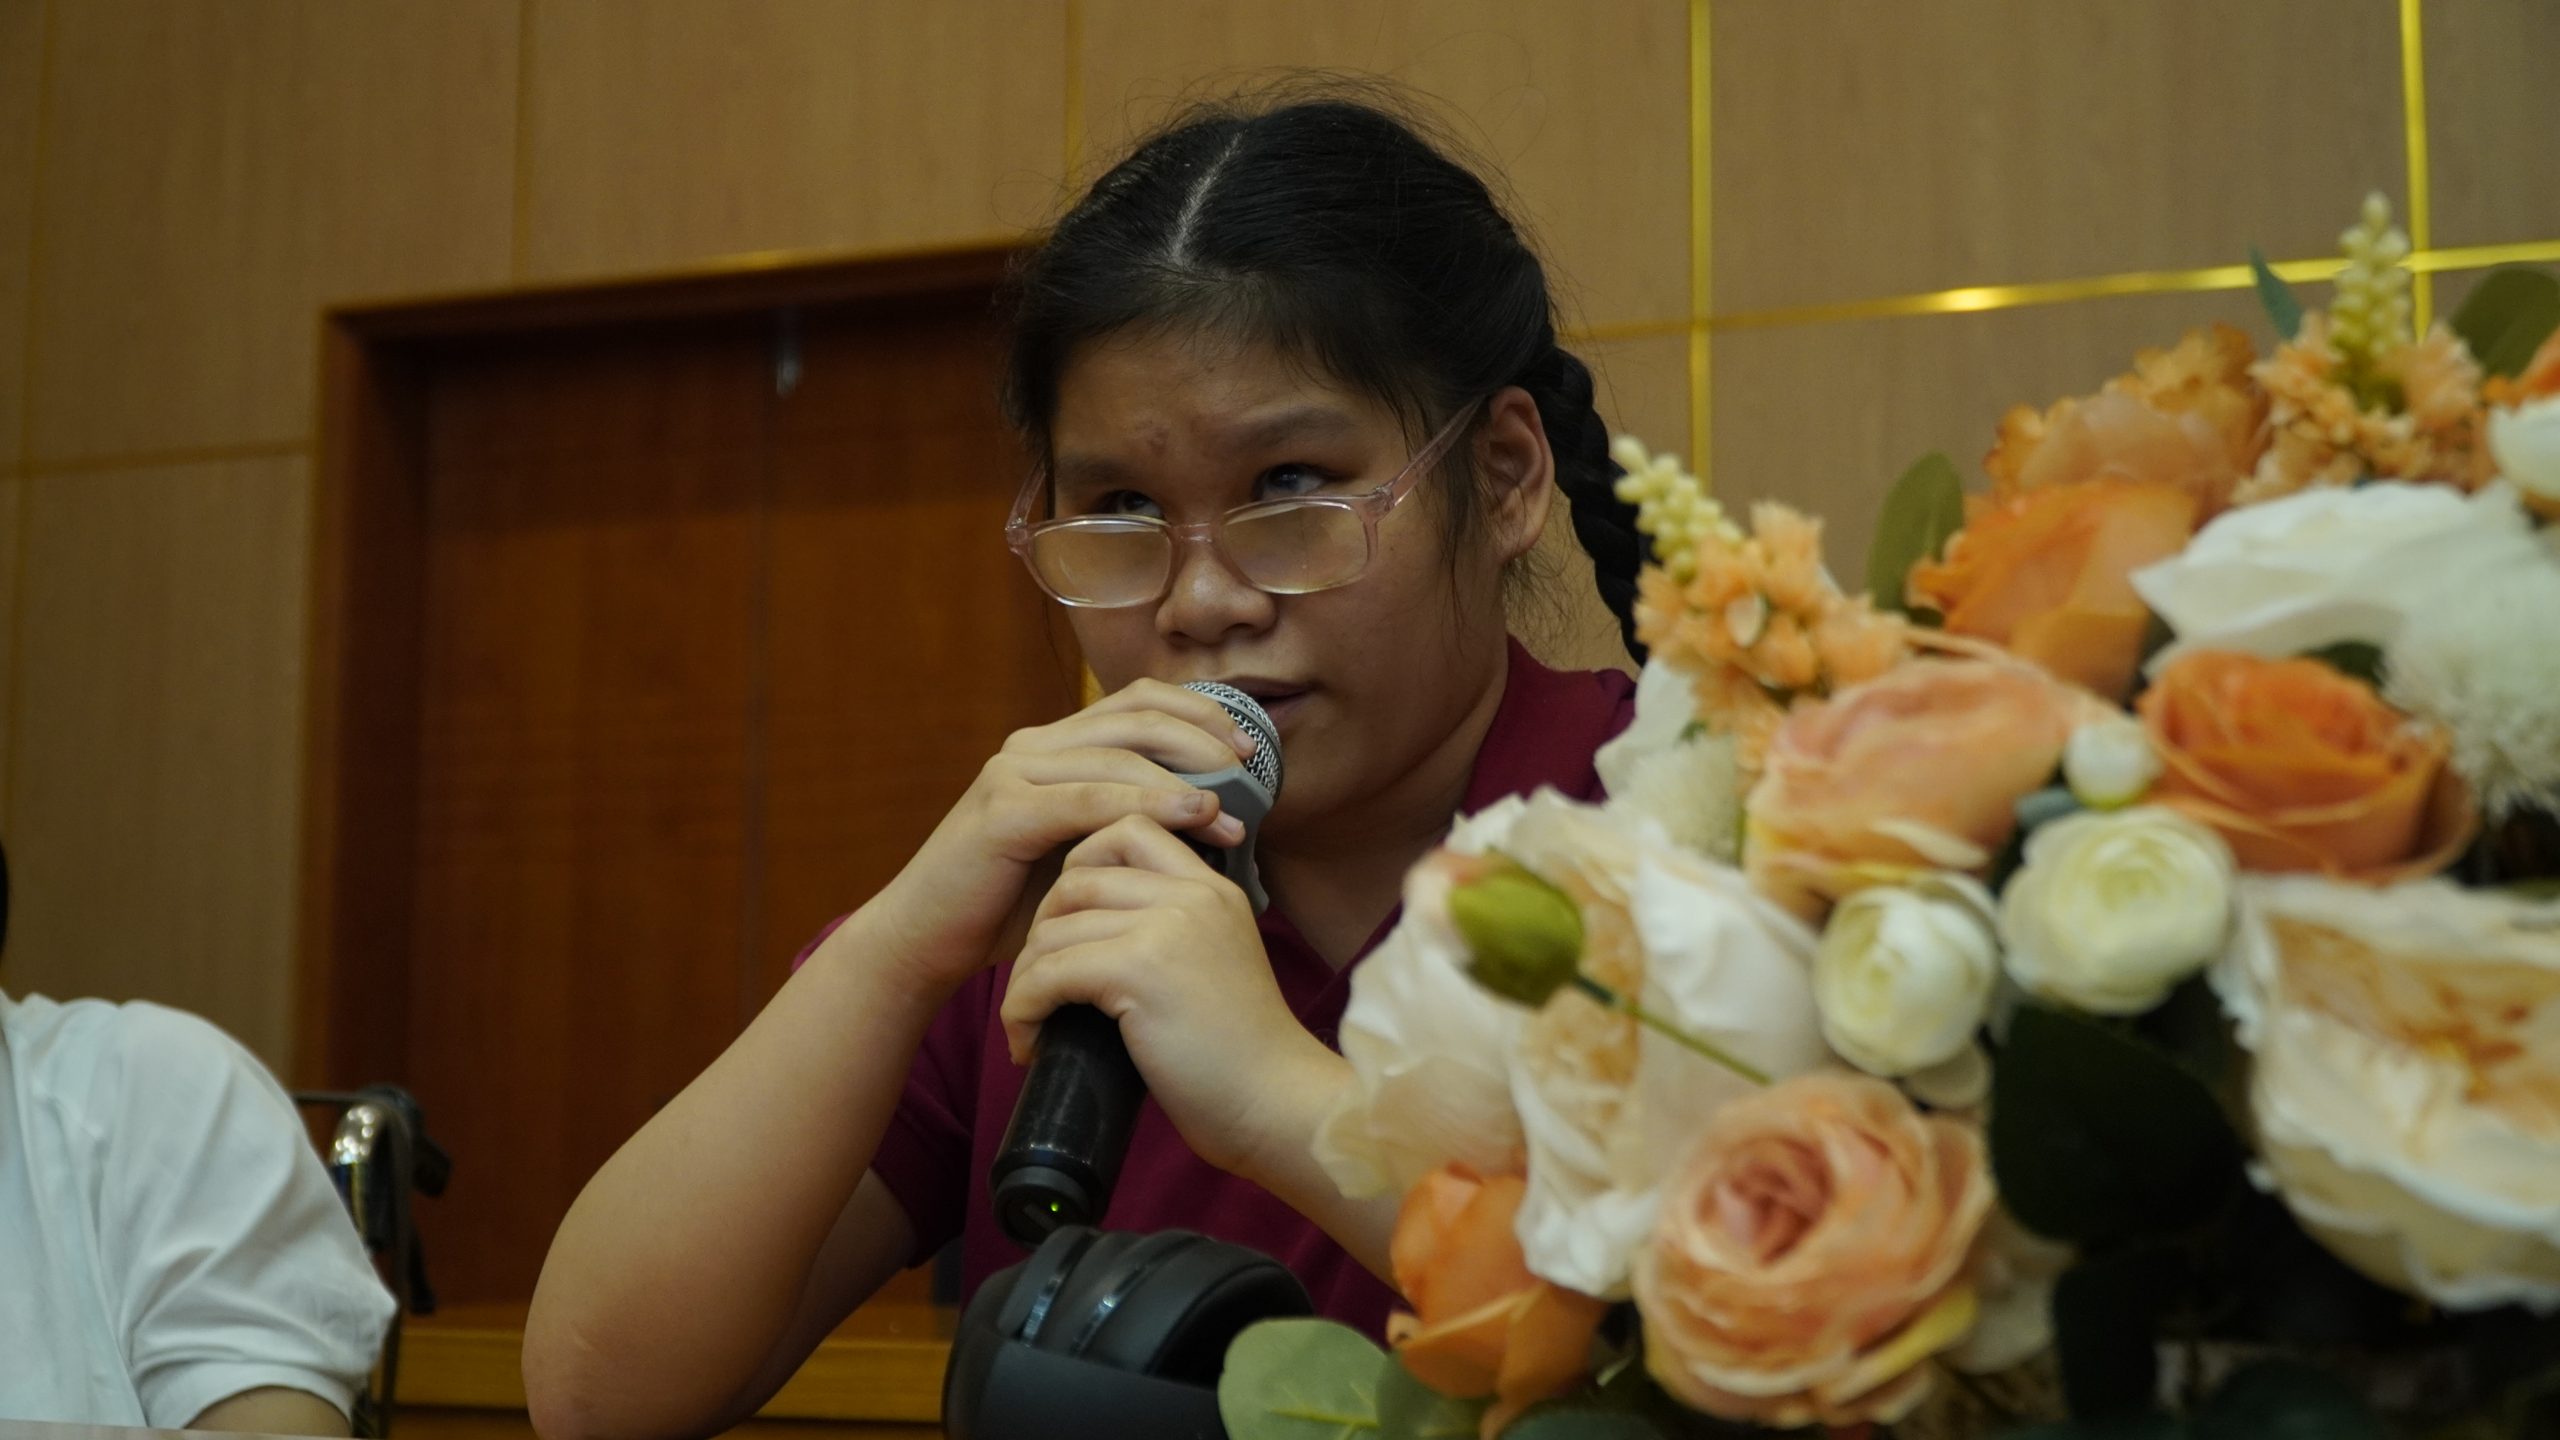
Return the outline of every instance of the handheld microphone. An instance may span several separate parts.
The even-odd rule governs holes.
[[[1037,1245],[1060,1226],[1098,1226],[1110,1200],[1146,1088],[1112,1020],[1092,1005],[1063,1005],[1043,1021],[1027,1076],[990,1174],[993,1208],[1006,1234],[1027,1247]],[[1246,894],[1257,914],[1268,905],[1253,857],[1259,827],[1277,798],[1282,772],[1277,728],[1257,701],[1234,687],[1203,681],[1185,686],[1215,699],[1258,743],[1251,758],[1217,771],[1178,777],[1219,796],[1221,811],[1244,824],[1245,839],[1229,850],[1190,840],[1193,850]]]

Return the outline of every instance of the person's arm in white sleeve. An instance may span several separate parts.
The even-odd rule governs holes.
[[[340,1435],[394,1311],[286,1092],[244,1048],[204,1020],[155,1005],[124,1006],[121,1092],[107,1146],[99,1232],[114,1248],[111,1282],[135,1386],[150,1424],[173,1429],[228,1423],[313,1433],[325,1423],[317,1409],[275,1391],[320,1402]]]

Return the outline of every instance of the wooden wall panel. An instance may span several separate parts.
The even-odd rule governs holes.
[[[993,402],[999,354],[981,299],[963,295],[811,318],[801,385],[778,407],[770,546],[769,691],[759,801],[763,814],[761,933],[753,939],[757,1006],[779,986],[790,958],[827,920],[853,909],[894,876],[1012,730],[1057,719],[1074,708],[1079,668],[1062,620],[1002,541],[1002,524],[1024,474],[1024,458]]]
[[[1575,288],[1570,316],[1578,325],[1675,317],[1688,313],[1688,162],[1687,6],[1678,0],[1607,0],[1562,6],[1539,0],[1329,0],[1285,5],[1183,4],[1162,0],[1087,0],[1078,62],[1083,80],[1086,170],[1095,174],[1128,139],[1161,121],[1176,100],[1211,97],[1275,75],[1274,67],[1323,66],[1381,73],[1415,90],[1449,120],[1461,142],[1491,161],[1516,191],[1515,213],[1528,222]]]
[[[453,1190],[420,1214],[441,1290],[462,1302],[527,1296],[553,1229],[584,1181],[635,1128],[714,1058],[739,1029],[756,531],[764,414],[762,330],[728,324],[707,335],[526,345],[449,360],[432,394],[416,883],[404,1076],[458,1162]]]
[[[1985,485],[1980,464],[2008,407],[2086,393],[2129,367],[2138,349],[2174,343],[2185,328],[2220,320],[2243,326],[2265,352],[2274,340],[2251,295],[2238,291],[2144,296],[1966,315],[1888,319],[1719,334],[1714,353],[1715,478],[1718,495],[1731,508],[1772,497],[1824,517],[1829,563],[1846,588],[1861,589],[1865,555],[1883,493],[1907,466],[1931,450],[1945,450],[1973,489]]]
[[[410,0],[354,6],[271,0],[176,6],[145,0],[88,0],[53,6],[53,94],[39,208],[32,454],[37,461],[305,438],[311,430],[316,308],[332,298],[491,284],[507,276],[517,7],[513,0]]]
[[[0,467],[15,467],[21,455],[27,289],[33,216],[33,193],[45,0],[0,0]]]
[[[37,478],[25,482],[22,621],[8,842],[14,883],[9,959],[11,989],[155,1000],[206,1014],[278,1068],[286,1063],[298,809],[307,527],[306,465],[297,458]]]
[[[2435,0],[2424,7],[2423,52],[2426,61],[2435,244],[2455,246],[2560,238],[2560,106],[2560,87],[2552,83],[2555,61],[2560,61],[2560,6],[2545,0]]]
[[[26,482],[16,478],[0,479],[0,777],[8,776],[15,734],[17,677],[16,660],[22,520]],[[11,838],[10,785],[0,779],[0,844]],[[5,965],[5,955],[0,955],[0,965]]]
[[[1567,343],[1593,369],[1599,410],[1615,434],[1634,434],[1653,451],[1669,450],[1691,460],[1690,392],[1687,339],[1684,333],[1625,340]]]
[[[789,248],[885,248],[978,238],[1035,225],[1054,208],[1063,152],[1063,8],[1040,0],[862,0],[740,0],[544,0],[534,6],[525,157],[529,168],[525,272],[534,277],[655,270],[718,255]]]
[[[1719,0],[1713,6],[1716,312],[1720,313],[1983,284],[2236,262],[2253,240],[2274,257],[2326,255],[2368,189],[2404,197],[2396,5],[2388,0],[2108,0],[2056,5],[2037,0],[1819,0]]]

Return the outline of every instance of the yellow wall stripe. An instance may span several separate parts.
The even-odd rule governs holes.
[[[1983,312],[2112,297],[2250,288],[2254,277],[2246,264],[2189,269],[2146,271],[2018,284],[1954,287],[1937,291],[1698,317],[1610,323],[1571,332],[1570,341],[1602,343],[1674,336],[1700,331],[1744,330],[1906,316]],[[2419,276],[2518,264],[2560,264],[2560,239],[2417,251],[2405,263]],[[2270,268],[2291,283],[2327,281],[2344,263],[2335,257],[2274,262]]]
[[[2400,0],[2400,24],[2407,187],[2407,233],[2414,251],[2426,251],[2432,247],[2431,192],[2420,0]],[[2429,271],[2418,270],[2412,286],[2413,318],[2418,333],[2424,334],[2430,323],[2432,308],[2432,284]]]

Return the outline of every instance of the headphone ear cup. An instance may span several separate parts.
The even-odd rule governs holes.
[[[1260,1319],[1310,1315],[1314,1308],[1302,1284],[1286,1268],[1259,1252],[1182,1231],[1140,1236],[1077,1229],[1055,1232],[1030,1258],[989,1278],[964,1309],[944,1385],[944,1424],[954,1440],[1057,1440],[1126,1435],[1218,1435],[1215,1388],[1228,1346],[1240,1330]]]
[[[1069,1352],[1116,1369],[1213,1385],[1222,1371],[1225,1351],[1235,1334],[1254,1320],[1312,1314],[1312,1305],[1296,1276],[1261,1253],[1187,1232],[1166,1232],[1137,1239],[1090,1267],[1092,1282],[1074,1285],[1074,1313],[1084,1318],[1072,1334],[1061,1337]]]

